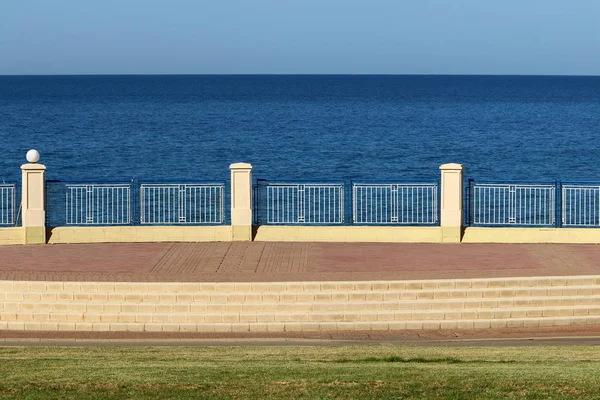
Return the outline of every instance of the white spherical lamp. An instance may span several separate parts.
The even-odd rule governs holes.
[[[29,163],[36,163],[38,162],[40,158],[40,154],[37,150],[33,149],[32,149],[28,151],[26,155],[26,158]]]

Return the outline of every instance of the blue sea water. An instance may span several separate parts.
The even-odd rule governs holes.
[[[49,179],[93,179],[168,178],[227,179],[231,162],[253,163],[256,178],[437,178],[439,164],[451,162],[463,163],[468,177],[502,179],[553,179],[600,180],[598,141],[600,129],[600,77],[534,76],[235,76],[0,76],[0,179],[17,179],[28,148],[39,149]]]

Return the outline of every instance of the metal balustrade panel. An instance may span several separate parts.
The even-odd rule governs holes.
[[[508,184],[480,183],[472,182],[470,188],[470,209],[471,216],[470,221],[472,225],[491,226],[555,226],[555,198],[556,186],[552,184],[534,184],[522,183]]]
[[[439,223],[438,193],[439,189],[436,183],[416,184],[370,184],[358,183],[353,185],[353,223],[358,224],[372,225],[387,224],[410,225],[434,225]]]
[[[342,224],[344,220],[344,185],[338,184],[300,183],[296,184],[262,183],[259,188],[260,194],[258,201],[261,209],[260,223],[271,224]]]
[[[595,185],[585,184],[562,184],[562,226],[569,227],[600,227],[600,184]]]
[[[131,186],[127,184],[94,184],[65,184],[65,221],[66,225],[127,225],[131,223]]]
[[[140,223],[152,225],[191,224],[221,224],[225,221],[224,204],[224,185],[200,184],[140,184]]]
[[[16,184],[0,184],[0,226],[8,226],[15,225],[16,221],[16,211],[17,207],[16,194]]]

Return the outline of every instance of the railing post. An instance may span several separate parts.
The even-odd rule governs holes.
[[[344,212],[343,219],[343,224],[348,225],[354,225],[354,204],[355,200],[353,190],[353,182],[349,179],[345,179],[343,185],[343,200],[344,204],[343,211]]]
[[[26,157],[28,163],[21,166],[22,172],[22,195],[21,199],[22,215],[22,225],[25,231],[25,244],[46,244],[45,209],[45,166],[37,163],[40,157],[39,153],[35,150],[28,150]]]
[[[245,163],[236,163],[230,165],[231,175],[231,219],[232,241],[252,241],[252,224],[253,220],[252,215],[252,168],[251,164]]]
[[[555,227],[560,228],[562,227],[563,222],[562,220],[564,217],[562,210],[562,185],[560,180],[556,180],[555,193]]]
[[[460,243],[462,234],[463,216],[463,168],[461,164],[449,163],[451,164],[444,164],[440,166],[441,174],[441,199],[440,222],[442,233],[441,241],[449,243]]]

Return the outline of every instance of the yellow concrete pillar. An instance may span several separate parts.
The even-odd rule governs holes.
[[[35,150],[29,150],[26,156],[28,163],[21,166],[22,172],[22,195],[21,199],[22,215],[22,225],[25,232],[25,244],[46,244],[45,213],[45,166],[37,163],[39,159],[39,153]]]
[[[461,164],[449,163],[440,166],[441,174],[441,209],[440,222],[442,233],[442,242],[453,243],[460,243],[462,234],[463,214],[463,167]]]
[[[245,163],[236,163],[230,165],[231,175],[231,212],[232,240],[237,241],[252,241],[252,235],[252,168],[251,164]]]

